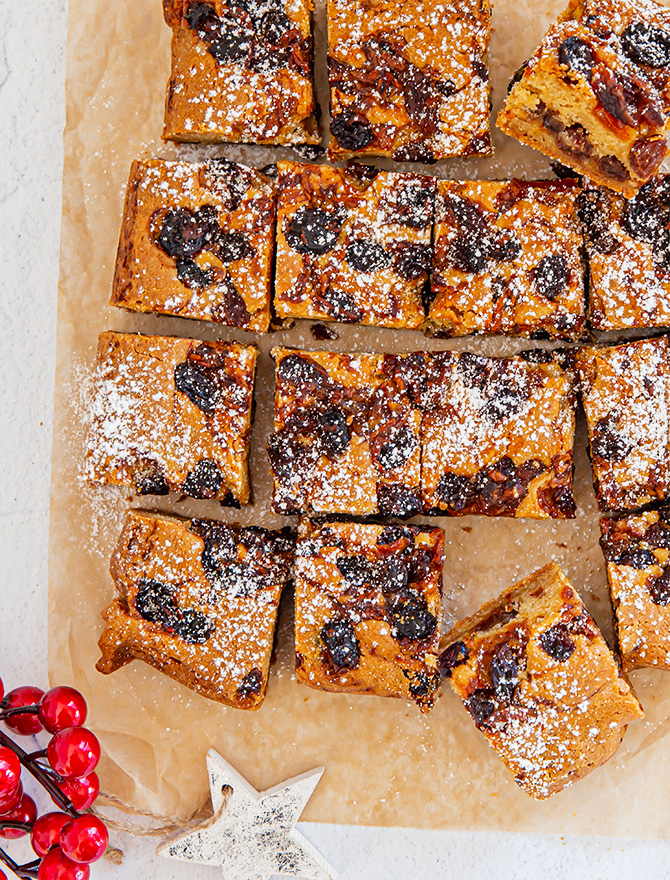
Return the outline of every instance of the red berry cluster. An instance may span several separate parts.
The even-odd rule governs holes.
[[[94,802],[99,792],[99,782],[95,770],[100,757],[100,748],[97,738],[83,726],[87,713],[86,702],[79,692],[67,686],[56,687],[47,692],[35,687],[20,687],[6,694],[0,679],[0,719],[12,733],[28,736],[45,730],[52,736],[46,748],[29,754],[0,729],[0,838],[14,839],[28,834],[38,859],[20,866],[0,847],[0,863],[10,869],[17,877],[41,880],[89,880],[89,864],[102,857],[108,845],[108,833],[103,821],[91,814],[83,814]],[[23,792],[21,770],[27,771],[40,783],[60,809],[38,817],[34,800]],[[0,869],[0,880],[8,879]]]

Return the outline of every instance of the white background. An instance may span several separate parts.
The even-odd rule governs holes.
[[[54,369],[64,107],[64,62],[66,35],[66,0],[0,0],[0,131],[3,137],[0,180],[0,452],[0,675],[9,689],[23,683],[46,687],[46,590],[52,400]],[[412,880],[416,878],[523,880],[527,878],[592,880],[633,877],[670,878],[670,843],[465,832],[433,832],[307,824],[299,828],[339,870],[343,880]],[[221,876],[217,869],[191,866],[156,858],[154,842],[113,835],[113,844],[125,851],[122,867],[102,863],[93,869],[92,878],[186,880]]]

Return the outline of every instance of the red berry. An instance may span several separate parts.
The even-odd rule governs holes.
[[[98,817],[91,815],[83,815],[72,820],[62,828],[60,839],[60,845],[63,852],[67,857],[78,863],[89,864],[98,860],[103,856],[108,844],[108,832],[105,825]]]
[[[57,783],[62,792],[68,797],[77,811],[82,812],[88,809],[95,802],[100,790],[100,785],[98,777],[96,773],[92,773],[79,779],[65,779]]]
[[[70,821],[71,817],[64,813],[55,811],[44,814],[37,819],[33,826],[31,833],[31,842],[33,849],[38,856],[42,857],[54,847],[58,846],[62,828]]]
[[[0,871],[0,880],[7,880],[7,878],[4,872]],[[1,681],[0,683],[1,685]]]
[[[82,777],[92,772],[96,767],[100,757],[100,745],[94,734],[85,728],[67,728],[54,735],[47,748],[47,754],[49,762],[56,773],[66,778]]]
[[[45,729],[52,734],[69,727],[80,727],[84,724],[87,714],[87,705],[82,695],[72,687],[60,686],[52,689],[45,694],[40,701],[39,718]]]
[[[4,695],[4,686],[1,678],[0,681],[0,701],[1,701]]]
[[[23,796],[23,788],[21,782],[19,782],[16,788],[4,797],[0,799],[0,817],[4,816],[7,813],[12,811],[18,807]]]
[[[18,756],[10,749],[6,747],[0,747],[0,798],[16,791],[21,775],[21,765]]]
[[[60,849],[57,848],[52,850],[44,856],[38,869],[38,880],[89,880],[90,870],[88,866],[75,863],[65,856]]]
[[[23,686],[15,689],[7,693],[2,702],[3,708],[7,709],[18,708],[38,704],[44,693],[40,688],[29,686]],[[32,735],[42,731],[42,725],[38,718],[37,713],[27,713],[9,717],[4,721],[8,728],[21,735]]]
[[[37,809],[35,803],[32,798],[24,794],[18,807],[10,813],[4,815],[0,821],[8,821],[28,824],[32,826],[37,816]],[[13,839],[20,838],[29,832],[17,829],[4,829],[0,831],[0,837],[7,839]]]

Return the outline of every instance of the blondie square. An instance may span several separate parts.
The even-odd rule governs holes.
[[[330,159],[340,159],[362,154],[383,155],[397,161],[431,162],[451,156],[483,155],[491,152],[489,123],[490,93],[487,60],[491,29],[490,0],[408,0],[399,5],[377,0],[328,0],[328,57],[331,121]]]
[[[603,518],[600,522],[602,535],[601,544],[607,563],[607,574],[615,616],[619,647],[624,671],[646,667],[670,668],[670,508],[656,510],[615,519]]]
[[[646,183],[635,196],[629,200],[604,188],[587,188],[580,197],[580,211],[584,224],[590,271],[589,296],[589,321],[595,329],[604,331],[634,328],[670,327],[670,176],[663,176]]]
[[[587,422],[595,492],[600,508],[605,511],[634,509],[664,498],[668,493],[668,451],[669,435],[668,398],[670,387],[670,371],[667,336],[606,347],[590,346],[580,350],[577,357],[583,404]]]
[[[133,486],[138,495],[164,495],[173,490],[195,498],[216,498],[227,504],[246,504],[250,498],[247,465],[251,427],[253,387],[257,350],[249,345],[107,332],[99,336],[91,427],[88,435],[84,474],[91,483]]]
[[[504,132],[554,158],[600,184],[631,197],[654,175],[668,150],[667,135],[670,128],[670,9],[651,0],[572,0],[544,38],[539,48],[514,78],[496,123]]]
[[[434,256],[429,323],[443,335],[457,336],[473,333],[491,333],[521,335],[537,339],[556,338],[575,340],[584,335],[586,320],[582,229],[577,210],[578,181],[567,179],[551,181],[439,181],[436,209]]]
[[[151,312],[210,321],[257,332],[266,332],[269,327],[275,212],[274,188],[270,180],[256,170],[221,159],[196,163],[149,160],[132,162],[126,197],[111,300],[113,305],[140,312]]]
[[[296,665],[298,682],[325,690],[413,699],[424,712],[432,708],[438,683],[437,660],[442,618],[442,572],[444,535],[440,529],[425,527],[313,521],[300,521],[296,551],[295,624]]]
[[[102,654],[96,668],[107,675],[138,658],[206,697],[240,709],[258,709],[265,697],[280,596],[292,573],[294,541],[289,535],[257,528],[241,528],[206,520],[179,520],[130,509],[110,564],[118,595],[103,614],[106,626],[99,643]]]
[[[274,431],[267,444],[274,481],[273,509],[279,513],[411,516],[420,511],[420,476],[421,470],[420,413],[397,383],[395,357],[372,354],[350,354],[331,352],[310,352],[279,348],[272,351],[276,361],[275,413]]]
[[[229,0],[163,0],[164,19],[172,29],[172,69],[167,89],[163,137],[168,140],[193,143],[241,142],[288,145],[319,142],[313,87],[313,55],[310,0],[250,0],[241,4]]]
[[[507,590],[450,631],[443,639],[440,666],[478,727],[506,765],[520,788],[539,801],[565,788],[608,760],[618,748],[629,722],[643,716],[643,710],[627,680],[621,675],[615,658],[574,588],[557,565],[551,564]]]
[[[424,321],[423,295],[431,262],[431,242],[435,189],[435,180],[421,175],[393,173],[356,165],[346,169],[280,161],[274,308],[279,318],[306,318],[404,328],[418,328]]]

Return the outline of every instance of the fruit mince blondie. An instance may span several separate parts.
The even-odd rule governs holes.
[[[297,681],[328,691],[371,694],[413,699],[424,712],[432,708],[439,679],[437,664],[442,615],[442,572],[444,535],[440,529],[425,527],[313,521],[303,519],[299,524],[295,576],[295,636]]]
[[[257,332],[267,332],[270,321],[271,278],[275,214],[274,188],[270,180],[254,169],[220,159],[196,163],[155,160],[133,161],[126,197],[111,300],[113,305],[140,312],[152,312],[210,321]]]
[[[310,0],[288,3],[283,0],[163,0],[164,20],[172,29],[172,67],[166,95],[164,139],[182,142],[241,142],[288,145],[320,142],[315,110]]]
[[[203,342],[193,339],[108,333],[99,336],[92,421],[87,441],[84,475],[91,483],[132,486],[138,495],[164,495],[171,491],[197,498],[216,498],[222,502],[237,505],[247,503],[250,497],[247,464],[251,426],[253,386],[257,351],[254,347],[229,342]]]
[[[240,709],[258,709],[265,697],[280,597],[292,574],[294,539],[286,532],[271,532],[264,529],[235,527],[211,520],[181,520],[130,509],[110,564],[118,595],[103,614],[106,625],[99,643],[102,654],[96,668],[107,675],[138,658],[206,697]]]
[[[587,422],[595,492],[600,508],[605,511],[634,509],[662,499],[668,494],[668,451],[669,435],[668,402],[670,371],[667,336],[610,346],[589,346],[581,349],[577,356],[583,404]]]
[[[601,545],[607,564],[607,574],[614,611],[618,642],[624,671],[646,667],[670,668],[670,509],[664,508],[614,519],[601,518]]]
[[[274,481],[273,509],[278,513],[347,514],[354,516],[412,516],[420,511],[420,413],[399,386],[395,373],[396,359],[385,355],[297,351],[279,348],[273,351],[276,362],[275,412],[274,432],[268,440],[268,450]]]
[[[557,565],[550,564],[488,602],[477,613],[456,625],[443,639],[439,666],[474,721],[524,791],[539,801],[555,794],[607,761],[618,748],[629,722],[642,717],[644,712],[628,681],[621,675],[615,658],[576,591]]]
[[[280,161],[274,309],[279,318],[304,318],[417,329],[424,321],[423,295],[431,262],[431,241],[435,188],[435,180],[421,175],[393,173],[358,165],[345,169]]]
[[[573,0],[548,32],[537,51],[515,77],[496,123],[504,132],[554,158],[600,184],[631,197],[654,175],[668,151],[667,134],[670,128],[670,9],[651,0]]]
[[[439,181],[436,208],[434,255],[429,323],[443,335],[457,336],[472,333],[512,334],[540,338],[579,339],[585,332],[585,308],[583,238],[576,200],[581,185],[575,180],[565,179],[553,181]]]
[[[662,176],[648,181],[630,201],[604,188],[590,186],[579,196],[580,212],[584,225],[590,272],[589,291],[589,321],[594,328],[602,331],[636,328],[670,327],[670,176]]]
[[[491,30],[489,0],[408,0],[399,6],[380,0],[328,1],[328,64],[330,88],[330,159],[339,159],[366,154],[386,156],[396,161],[432,162],[451,156],[484,155],[491,153],[489,121],[490,93],[487,59]]]

